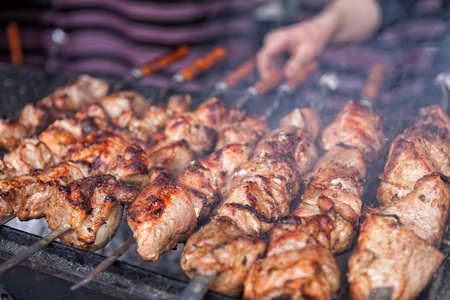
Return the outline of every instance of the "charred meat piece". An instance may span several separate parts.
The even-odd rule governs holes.
[[[359,223],[358,221],[361,214],[362,203],[361,202],[361,196],[363,189],[364,180],[356,169],[346,167],[336,163],[328,163],[320,167],[316,172],[312,180],[309,182],[300,204],[293,213],[294,216],[310,218],[314,216],[323,215],[328,216],[334,228],[329,233],[328,249],[335,253],[340,253],[348,249],[352,246]]]
[[[105,109],[109,116],[114,119],[118,117],[123,113],[127,111],[130,111],[138,118],[143,116],[144,112],[148,109],[149,105],[147,100],[139,94],[133,91],[122,91],[112,94],[111,94],[100,101],[101,106]]]
[[[402,225],[396,215],[383,215],[369,214],[363,223],[357,249],[350,258],[348,278],[350,283],[350,294],[353,299],[365,299],[374,288],[393,288],[391,299],[414,299],[425,286],[445,257],[442,253]]]
[[[319,243],[318,240],[327,241],[326,225],[320,223],[328,224],[326,217],[317,217],[308,221],[303,218],[291,216],[285,218],[275,226],[272,232],[266,257],[257,259],[251,268],[244,284],[245,288],[243,299],[331,299],[334,291],[338,290],[340,286],[340,271],[332,254],[327,247]],[[311,238],[312,234],[316,239]]]
[[[216,146],[216,150],[220,149],[226,145],[238,143],[243,144],[243,143],[259,141],[262,138],[269,132],[269,130],[265,116],[259,115],[244,115],[236,109],[232,109],[226,122],[221,125],[218,135]]]
[[[30,136],[29,131],[25,126],[14,120],[9,118],[0,118],[0,148],[3,148],[11,152],[18,144],[20,139],[25,137]]]
[[[377,193],[378,200],[382,203],[388,203],[398,198],[402,198],[412,191],[417,181],[424,176],[438,172],[450,177],[450,120],[440,108],[436,106],[433,106],[421,109],[415,125],[407,129],[394,140],[390,148],[388,160],[385,166],[384,174],[380,175],[381,183]],[[430,123],[430,120],[435,120],[435,123]]]
[[[22,139],[18,147],[11,152],[5,155],[3,159],[1,171],[1,179],[5,180],[12,177],[28,174],[37,169],[44,169],[52,165],[57,162],[54,158],[53,153],[49,147],[39,140],[39,138],[25,138],[27,139]]]
[[[177,182],[188,192],[190,200],[193,204],[197,218],[201,219],[209,215],[212,211],[214,207],[220,203],[222,197],[226,197],[231,179],[236,169],[248,161],[252,149],[242,144],[230,144],[216,151],[209,155],[194,161],[190,163],[183,173],[177,176]]]
[[[10,207],[6,210],[1,210],[1,218],[5,217],[13,213],[15,213],[21,221],[44,217],[44,207],[46,202],[57,192],[59,187],[68,183],[74,180],[81,179],[88,175],[88,166],[81,163],[64,162],[44,170],[35,172],[29,175],[18,176],[6,181],[0,181],[0,201],[3,207]]]
[[[50,229],[54,230],[60,227],[66,227],[74,229],[60,237],[60,241],[85,250],[94,251],[104,246],[114,235],[119,226],[122,216],[122,202],[128,203],[137,196],[138,190],[134,188],[121,185],[112,175],[101,175],[83,178],[79,180],[73,181],[66,186],[60,186],[57,193],[52,196],[45,204],[45,215]]]
[[[193,206],[186,191],[166,174],[162,173],[155,180],[151,185],[147,186],[130,206],[127,210],[127,221],[137,240],[138,247],[137,251],[144,260],[156,261],[160,255],[174,248],[178,243],[178,235],[185,239],[194,231],[196,224],[196,214]],[[177,239],[173,240],[173,229],[177,228]]]
[[[128,145],[126,141],[116,135],[106,131],[96,131],[90,135],[78,141],[63,158],[64,161],[82,161],[90,164],[92,168],[91,174],[95,175],[107,173],[110,167],[116,159],[117,155],[122,153]]]
[[[381,118],[378,115],[374,114],[368,109],[356,102],[350,101],[338,114],[334,122],[325,128],[319,141],[320,146],[325,150],[329,150],[337,145],[344,145],[358,148],[371,162],[377,159],[385,147],[386,141],[383,135]]]
[[[97,103],[106,95],[108,88],[107,83],[101,80],[90,77],[85,74],[68,83],[65,87],[59,88],[52,94],[35,104],[28,104],[22,111],[19,117],[19,123],[26,127],[31,135],[39,132],[55,120],[70,117],[78,111],[92,104]]]
[[[112,95],[101,102],[112,118],[112,122],[113,128],[109,129],[130,141],[139,143],[143,148],[148,143],[152,135],[160,130],[162,130],[167,123],[174,114],[188,111],[191,103],[191,99],[189,95],[185,94],[175,95],[170,98],[165,108],[160,104],[148,106],[145,99],[137,93],[128,91]],[[112,105],[117,102],[119,103],[119,109]],[[106,108],[107,105],[110,105],[114,108]]]
[[[241,285],[249,268],[260,254],[264,252],[266,246],[264,242],[260,240],[247,237],[240,227],[227,217],[216,217],[208,226],[204,226],[187,241],[180,262],[183,269],[189,277],[193,277],[197,273],[208,275],[213,274],[217,276],[210,288],[221,293],[234,296],[238,296],[241,291]]]
[[[281,156],[268,158],[263,155],[259,155],[241,167],[241,170],[235,175],[227,198],[217,212],[221,216],[226,216],[235,222],[247,235],[257,237],[263,237],[271,228],[274,221],[289,213],[289,205],[293,199],[297,196],[299,189],[299,174],[296,168],[295,161],[290,158]]]

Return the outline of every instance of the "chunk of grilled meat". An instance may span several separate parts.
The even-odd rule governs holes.
[[[117,155],[121,154],[129,144],[122,138],[112,133],[105,131],[96,131],[90,135],[78,141],[72,147],[62,160],[67,161],[82,161],[91,165],[91,174],[94,175],[105,174],[116,159]]]
[[[196,214],[193,206],[186,191],[167,175],[163,173],[156,178],[152,184],[148,185],[136,199],[127,209],[127,217],[128,223],[134,234],[137,240],[138,250],[139,255],[145,260],[156,261],[162,253],[166,252],[174,248],[179,242],[179,238],[184,239],[192,233],[196,225]],[[174,239],[173,228],[177,228],[177,239]]]
[[[264,252],[266,246],[263,241],[246,237],[245,233],[241,230],[239,226],[227,217],[219,217],[206,226],[202,227],[199,232],[191,236],[187,242],[181,258],[181,265],[188,276],[192,278],[196,274],[213,275],[217,276],[210,288],[221,293],[229,295],[239,295],[241,290],[241,285],[249,268],[259,255]]]
[[[4,156],[1,166],[1,175],[0,179],[5,180],[13,177],[31,173],[33,171],[39,169],[44,169],[56,163],[53,156],[51,149],[37,138],[27,138],[21,140],[19,146],[13,151]]]
[[[264,155],[259,155],[243,166],[235,176],[231,185],[231,191],[226,199],[218,211],[218,215],[227,217],[235,222],[241,229],[245,233],[250,236],[259,237],[263,237],[271,228],[274,221],[289,213],[289,205],[297,195],[299,190],[299,173],[296,168],[296,163],[292,158],[275,155],[271,157],[267,157]],[[311,156],[311,161],[315,158]]]
[[[275,222],[289,212],[289,204],[298,192],[300,177],[314,162],[317,156],[313,143],[308,134],[294,127],[289,128],[274,131],[271,135],[260,142],[251,160],[240,168],[233,179],[228,196],[211,222],[203,227],[188,240],[181,257],[181,267],[189,277],[197,273],[204,274],[216,274],[217,278],[212,284],[212,288],[232,296],[238,296],[242,288],[242,281],[248,269],[257,256],[263,254],[265,244],[252,237],[264,237]],[[316,123],[309,128],[320,127],[320,118],[309,109],[305,114],[311,114],[311,120]],[[216,239],[210,232],[217,231],[220,227],[220,239]],[[235,224],[238,230],[230,226],[225,226],[220,224]],[[232,262],[241,262],[240,266]]]
[[[187,167],[177,178],[177,190],[182,188],[183,192],[176,193],[167,200],[161,199],[157,193],[161,193],[158,180],[154,182],[142,192],[134,203],[127,209],[128,221],[138,241],[138,253],[146,260],[156,260],[163,253],[169,250],[187,238],[195,228],[198,220],[209,215],[225,196],[229,188],[230,182],[235,170],[248,160],[252,149],[258,142],[247,137],[242,141],[250,141],[249,145],[245,144],[233,144],[227,145],[211,154],[198,159],[190,163]],[[189,205],[184,204],[185,209],[180,209],[173,205],[161,203],[165,201],[174,202],[178,201],[184,203],[189,200]],[[155,215],[149,207],[153,207],[152,205],[159,207],[163,205],[168,206]],[[256,138],[260,136],[247,129],[249,135]],[[164,233],[158,234],[158,228],[163,228]],[[164,183],[168,182],[167,175],[161,175],[165,178]],[[136,211],[140,211],[139,218],[136,218]],[[138,221],[144,219],[146,226]],[[263,126],[259,125],[254,130],[258,130]],[[192,213],[194,210],[194,218],[190,217]],[[237,121],[245,122],[245,118]]]
[[[443,234],[446,229],[446,224],[448,216],[448,211],[450,203],[450,180],[443,175],[436,173],[425,176],[418,180],[412,192],[407,195],[400,200],[394,201],[387,205],[371,210],[371,213],[379,215],[393,215],[397,216],[399,221],[404,227],[408,229],[431,245],[438,247]]]
[[[137,143],[143,147],[148,143],[152,135],[163,128],[174,114],[189,111],[192,98],[187,94],[182,94],[171,96],[166,107],[160,104],[151,105],[143,104],[142,101],[147,101],[137,93],[128,91],[112,95],[103,100],[102,104],[111,116],[113,118],[112,123],[114,127],[109,129],[130,141]],[[106,108],[116,103],[120,103],[119,108]]]
[[[83,178],[79,180],[73,181],[66,186],[59,186],[58,191],[49,200],[45,202],[45,215],[50,229],[54,230],[60,227],[72,228],[73,230],[61,236],[59,241],[85,250],[94,251],[104,246],[114,235],[120,224],[123,209],[121,203],[122,202],[128,203],[138,195],[138,190],[128,186],[122,186],[112,175],[101,175]]]
[[[106,95],[108,87],[106,83],[100,80],[84,75],[68,83],[68,85],[58,89],[51,95],[39,101],[35,104],[29,104],[24,107],[17,121],[7,118],[0,119],[0,147],[12,151],[19,143],[22,138],[29,137],[40,132],[50,124],[56,120],[66,118],[73,115],[76,112],[94,103],[98,103],[100,99]]]
[[[226,197],[230,187],[230,182],[235,170],[248,161],[252,149],[246,145],[242,144],[231,144],[225,146],[221,149],[214,152],[212,154],[191,162],[183,173],[179,174],[177,178],[178,184],[184,188],[189,195],[190,200],[193,205],[198,219],[202,219],[210,214],[215,206],[219,204],[224,197]]]
[[[3,148],[11,152],[18,144],[20,139],[25,137],[30,136],[29,131],[25,126],[14,120],[10,118],[0,118],[0,148]]]
[[[145,150],[147,154],[150,158],[151,168],[165,167],[170,175],[175,176],[182,172],[189,162],[193,159],[212,150],[216,142],[217,132],[221,125],[224,121],[226,116],[223,112],[225,109],[224,102],[217,98],[214,98],[204,103],[193,113],[180,113],[173,116],[166,125],[163,132],[159,132],[153,135]]]
[[[306,190],[299,205],[290,217],[283,218],[271,234],[269,248],[266,258],[258,259],[252,267],[245,282],[244,297],[250,299],[270,299],[278,297],[293,299],[330,299],[340,288],[340,272],[333,255],[351,248],[358,226],[362,208],[361,197],[365,180],[367,165],[379,156],[385,142],[378,116],[373,111],[350,101],[343,109],[334,121],[322,133],[321,142],[328,151],[316,165],[313,172],[308,175]],[[339,132],[329,142],[330,132]],[[366,133],[370,134],[371,138],[366,137]]]
[[[0,181],[0,202],[2,203],[0,213],[0,219],[15,213],[21,221],[44,217],[44,210],[45,202],[53,196],[61,185],[65,185],[74,180],[80,179],[88,176],[88,166],[81,163],[64,162],[42,171],[37,171],[29,175],[18,176],[6,181]]]
[[[376,160],[386,146],[386,141],[383,135],[381,118],[363,106],[356,102],[350,101],[338,114],[334,122],[325,128],[319,141],[320,146],[325,150],[329,150],[335,146],[342,144],[351,147],[356,147],[371,161]]]
[[[304,217],[308,218],[321,215],[327,216],[334,229],[329,234],[328,249],[335,253],[340,253],[349,249],[353,243],[359,223],[359,219],[362,207],[361,198],[365,181],[357,170],[353,168],[349,168],[336,163],[327,163],[319,168],[308,185],[301,202],[292,215],[300,217]]]
[[[350,258],[348,277],[350,284],[350,295],[352,299],[366,299],[371,291],[375,288],[393,288],[391,299],[414,299],[425,286],[445,257],[441,252],[416,235],[402,224],[395,215],[383,215],[369,214],[362,225],[357,248]]]
[[[365,299],[374,288],[391,288],[393,292],[391,299],[411,299],[417,296],[430,279],[445,256],[432,246],[439,245],[448,217],[448,208],[450,204],[450,178],[443,174],[434,172],[447,172],[450,152],[448,148],[450,120],[443,110],[436,106],[422,109],[415,125],[407,129],[395,139],[391,146],[389,156],[377,195],[384,206],[370,210],[363,224],[359,240],[359,247],[352,255],[349,262],[349,277],[351,296],[355,299]]]
[[[440,107],[436,106],[422,108],[414,126],[407,129],[394,140],[390,148],[388,160],[385,166],[384,172],[380,177],[381,183],[377,193],[378,200],[382,203],[389,203],[405,196],[413,190],[417,181],[424,176],[438,172],[450,177],[450,119]]]
[[[64,87],[56,89],[54,93],[34,104],[29,104],[25,106],[20,115],[18,121],[28,130],[28,134],[32,135],[41,131],[55,120],[70,117],[78,111],[94,103],[98,103],[106,94],[108,90],[108,84],[101,80],[90,77],[86,75],[82,75],[70,82]]]
[[[139,118],[143,116],[145,112],[149,107],[148,101],[144,97],[137,93],[133,91],[123,91],[111,94],[100,101],[101,106],[105,109],[109,116],[114,119],[119,117],[123,113],[127,111],[131,111],[135,116]]]
[[[103,109],[98,105],[94,104],[77,113],[74,119],[67,119],[57,120],[49,126],[35,138],[22,139],[18,147],[4,156],[2,172],[0,178],[4,180],[16,176],[24,175],[38,169],[44,169],[50,166],[61,162],[67,154],[67,153],[82,137],[100,129],[100,127],[107,128],[109,121],[109,117]]]
[[[244,283],[245,288],[243,299],[331,299],[333,292],[338,290],[340,286],[340,271],[334,260],[333,254],[327,248],[320,244],[320,240],[326,243],[328,238],[326,229],[329,222],[325,217],[316,217],[311,220],[291,216],[281,220],[275,227],[271,234],[267,254],[264,259],[258,258],[251,267]],[[315,235],[315,239],[310,237]]]
[[[247,114],[240,110],[236,109],[231,109],[227,120],[221,126],[218,135],[216,146],[216,150],[220,149],[227,145],[239,143],[241,144],[245,143],[258,141],[267,134],[269,130],[265,116],[259,115]]]

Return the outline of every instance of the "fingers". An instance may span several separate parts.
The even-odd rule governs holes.
[[[276,61],[279,55],[288,49],[289,42],[283,28],[269,33],[264,40],[263,46],[257,55],[258,70],[260,75],[262,79],[266,79],[274,72],[281,67],[277,65]]]
[[[302,67],[306,63],[314,58],[318,54],[315,46],[311,43],[301,43],[296,47],[292,53],[290,58],[285,64],[283,68],[283,73],[286,78],[290,78],[294,76]]]

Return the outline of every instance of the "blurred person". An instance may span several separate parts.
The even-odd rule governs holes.
[[[413,14],[413,10],[416,0],[366,0],[333,0],[317,15],[305,21],[271,31],[265,36],[262,47],[258,53],[258,69],[262,78],[266,78],[275,70],[282,68],[285,76],[289,78],[305,63],[320,54],[326,45],[337,44],[346,44],[363,41],[371,37],[378,29],[389,25],[396,21],[404,19]],[[291,56],[282,67],[280,60],[282,54],[287,52]]]

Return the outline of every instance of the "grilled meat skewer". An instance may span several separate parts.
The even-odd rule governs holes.
[[[258,259],[251,268],[244,284],[244,298],[249,299],[267,299],[277,297],[288,297],[292,299],[330,299],[340,289],[340,271],[333,255],[347,250],[352,246],[359,224],[362,206],[361,197],[366,177],[367,166],[378,158],[386,145],[380,117],[374,113],[371,107],[361,102],[350,101],[338,114],[335,120],[323,130],[319,143],[327,151],[317,164],[307,178],[307,186],[299,205],[293,213],[279,222],[271,234],[266,257]],[[382,77],[375,81],[373,75],[379,68],[375,67],[371,71],[369,85],[377,89],[373,82],[381,83]],[[363,99],[367,98],[367,93],[363,91]],[[372,101],[377,93],[372,93]]]
[[[223,196],[227,189],[227,184],[231,175],[238,166],[247,160],[254,145],[268,130],[266,120],[263,116],[249,115],[240,110],[232,109],[226,121],[222,123],[220,132],[226,132],[219,136],[217,146],[232,142],[211,154],[191,162],[184,172],[178,174],[178,185],[164,173],[158,176],[141,194],[127,210],[129,224],[138,239],[133,238],[128,241],[97,267],[81,281],[70,288],[74,290],[89,282],[99,273],[110,265],[124,253],[137,241],[138,245],[138,253],[145,259],[154,260],[161,254],[173,248],[180,241],[184,240],[186,235],[186,228],[195,227],[196,220],[205,217]],[[179,205],[170,204],[162,210],[154,205],[157,197],[170,197]],[[183,200],[186,195],[192,203],[188,208]],[[191,216],[192,222],[188,223],[183,222],[187,216]],[[162,232],[162,234],[154,235],[155,232]],[[180,197],[183,202],[176,202]],[[191,209],[187,212],[181,208]],[[191,215],[193,207],[195,215]],[[168,243],[166,237],[171,237]]]
[[[173,248],[180,242],[185,240],[193,231],[197,224],[197,219],[207,216],[218,203],[223,196],[231,175],[242,164],[248,160],[252,147],[263,135],[268,129],[265,120],[254,116],[247,116],[241,122],[245,124],[247,119],[254,126],[256,118],[261,122],[250,131],[246,126],[248,134],[241,142],[244,144],[229,144],[207,156],[191,162],[184,172],[179,174],[176,182],[162,174],[142,192],[133,204],[127,210],[128,223],[133,231],[138,243],[138,253],[145,260],[155,261],[163,253]]]
[[[108,86],[104,81],[90,77],[86,75],[82,75],[70,82],[64,87],[59,88],[52,94],[34,104],[28,104],[23,108],[17,121],[10,119],[2,119],[0,122],[0,147],[5,148],[10,151],[16,147],[22,138],[29,137],[43,130],[50,124],[56,120],[66,118],[92,104],[97,103],[107,94]]]
[[[316,113],[309,109],[295,111],[283,119],[281,123],[287,127],[276,130],[259,143],[250,161],[242,166],[233,178],[228,196],[218,210],[217,215],[210,222],[189,238],[182,255],[181,262],[182,269],[191,277],[195,274],[209,275],[213,274],[217,276],[212,285],[212,289],[230,295],[238,295],[245,275],[252,262],[265,250],[264,242],[250,238],[250,236],[263,236],[268,232],[275,221],[288,213],[290,203],[298,193],[300,175],[305,173],[313,163],[317,156],[312,140],[316,137],[320,128],[320,118]]]
[[[323,130],[320,143],[330,149],[317,164],[309,176],[306,190],[299,205],[293,213],[279,222],[271,233],[267,256],[255,261],[245,281],[244,298],[249,299],[267,299],[273,297],[288,296],[293,299],[331,299],[332,295],[337,292],[340,286],[340,272],[332,253],[340,253],[350,248],[354,239],[362,206],[360,198],[363,190],[367,165],[380,155],[385,142],[379,117],[369,109],[351,100],[341,111],[334,122]],[[327,140],[330,132],[339,132],[342,142],[332,134],[332,141]],[[374,151],[374,145],[379,147]]]
[[[358,249],[350,256],[349,269],[350,294],[353,299],[364,299],[375,289],[386,288],[392,291],[391,299],[414,299],[426,285],[445,256],[436,248],[439,244],[446,226],[450,201],[450,180],[448,176],[449,148],[448,149],[450,119],[441,108],[434,106],[422,108],[414,125],[406,130],[395,139],[390,148],[389,155],[377,194],[379,200],[383,206],[369,210],[362,225]]]

